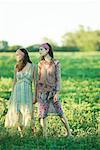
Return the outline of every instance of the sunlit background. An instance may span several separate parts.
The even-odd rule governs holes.
[[[95,30],[100,29],[100,8],[99,10],[100,5],[100,1],[98,0],[0,0],[0,40],[3,40],[8,41],[9,45],[13,45],[16,44],[26,46],[42,42],[44,37],[47,37],[55,41],[59,45],[61,45],[62,40],[62,36],[67,32],[72,32],[78,30],[79,25],[83,25],[85,29],[86,28],[89,28],[93,30]]]

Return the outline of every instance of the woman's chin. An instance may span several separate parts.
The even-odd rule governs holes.
[[[16,59],[16,60],[18,64],[21,60],[22,59]]]

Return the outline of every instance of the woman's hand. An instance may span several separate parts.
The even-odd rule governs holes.
[[[54,96],[54,100],[53,98],[54,102],[54,103],[58,101],[58,97],[59,93],[57,91],[55,95]]]
[[[35,94],[33,97],[33,104],[36,104],[37,100],[37,96]]]
[[[33,104],[36,104],[37,103],[37,99],[35,97],[33,100]]]

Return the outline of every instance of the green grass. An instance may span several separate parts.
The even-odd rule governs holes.
[[[80,53],[66,53],[54,53],[55,58],[60,60],[61,64],[62,86],[60,94],[60,98],[62,103],[63,109],[69,121],[72,132],[74,136],[73,138],[64,138],[65,129],[57,116],[49,116],[47,120],[48,131],[48,135],[47,139],[42,137],[38,122],[37,107],[37,103],[35,107],[36,131],[35,135],[32,134],[29,129],[25,130],[25,136],[21,139],[16,129],[8,129],[10,130],[4,128],[4,122],[7,111],[8,102],[12,88],[13,76],[13,70],[15,62],[15,53],[0,53],[0,119],[0,137],[1,149],[6,150],[23,150],[44,149],[52,150],[57,149],[57,150],[61,149],[74,150],[72,149],[79,150],[96,150],[100,149],[99,142],[98,128],[99,124],[99,113],[100,103],[99,105],[100,97],[100,52]],[[38,53],[29,53],[33,63],[38,64],[39,58]]]

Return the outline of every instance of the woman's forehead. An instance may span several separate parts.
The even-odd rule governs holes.
[[[22,53],[20,54],[24,53],[19,49],[15,52],[18,53]]]

